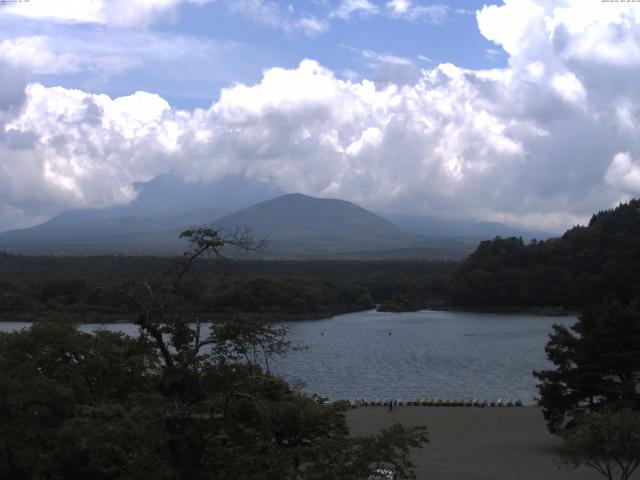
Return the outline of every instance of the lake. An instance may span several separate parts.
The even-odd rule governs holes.
[[[505,314],[441,311],[424,311],[405,313],[387,313],[368,311],[337,316],[329,319],[292,322],[288,323],[294,344],[308,347],[272,361],[272,370],[294,383],[304,382],[306,392],[326,395],[333,399],[361,398],[406,399],[414,397],[504,399],[521,399],[525,404],[533,403],[537,395],[536,380],[530,372],[549,367],[544,350],[553,323],[569,325],[576,321],[575,317],[550,318],[523,314]],[[84,331],[106,328],[136,335],[137,329],[133,324],[82,325]],[[24,323],[0,323],[0,330],[11,330],[29,325]]]

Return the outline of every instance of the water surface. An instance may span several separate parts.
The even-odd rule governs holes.
[[[425,311],[406,313],[385,313],[370,311],[337,316],[329,319],[292,322],[288,323],[294,344],[307,347],[272,361],[271,368],[291,382],[304,383],[305,392],[323,394],[332,398],[405,399],[413,397],[504,399],[520,399],[526,403],[532,403],[537,395],[532,371],[550,367],[543,350],[553,323],[571,324],[577,321],[575,317],[550,318],[521,314],[501,314]],[[135,335],[138,329],[132,324],[81,325],[84,331],[106,328]],[[21,328],[30,325],[25,323],[0,324],[0,330]]]

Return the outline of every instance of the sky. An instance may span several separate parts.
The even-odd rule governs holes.
[[[439,3],[417,0],[0,0],[0,231],[37,224],[65,210],[126,204],[136,197],[131,185],[171,171],[191,182],[213,182],[239,175],[292,192],[349,200],[379,212],[499,222],[556,232],[588,220],[591,213],[640,195],[640,2],[589,0],[455,0]]]

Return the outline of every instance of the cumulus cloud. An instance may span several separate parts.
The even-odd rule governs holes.
[[[15,65],[21,66],[37,73],[48,74],[73,73],[80,70],[80,65],[76,56],[67,52],[58,53],[53,51],[49,48],[47,36],[38,35],[37,36],[21,37],[3,40],[0,44],[0,57],[6,61]]]
[[[560,230],[585,219],[587,215],[640,191],[640,140],[638,136],[640,87],[637,82],[640,66],[633,58],[633,51],[640,45],[638,12],[627,6],[588,1],[507,0],[503,5],[485,7],[476,14],[480,30],[509,56],[507,68],[470,71],[447,63],[422,70],[414,81],[406,84],[343,80],[314,60],[305,60],[295,68],[266,69],[260,82],[252,85],[237,84],[223,90],[209,109],[178,111],[157,95],[142,92],[118,98],[33,83],[0,100],[0,205],[9,218],[36,218],[68,207],[109,205],[128,201],[133,194],[128,185],[168,171],[181,172],[186,178],[208,181],[235,174],[270,180],[285,190],[351,200],[380,211],[398,211],[511,222],[532,227]],[[412,8],[412,2],[389,2],[388,8]],[[630,62],[620,62],[622,48],[632,53]],[[355,7],[363,2],[343,2],[341,6]],[[590,55],[587,45],[600,46]]]
[[[640,194],[640,162],[634,161],[628,152],[621,152],[616,154],[608,168],[605,177],[606,182],[613,187],[633,194]]]
[[[387,3],[387,7],[393,15],[401,15],[406,14],[409,10],[411,6],[411,0],[392,0]]]
[[[15,66],[4,60],[0,56],[0,84],[3,88],[0,88],[0,127],[2,124],[2,120],[12,111],[17,111],[22,105],[26,97],[24,90],[27,83],[27,72],[22,68]]]

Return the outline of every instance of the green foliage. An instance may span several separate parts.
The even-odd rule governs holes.
[[[628,480],[640,464],[640,413],[634,410],[625,409],[617,411],[608,411],[601,413],[591,413],[581,418],[576,426],[562,436],[563,444],[560,453],[561,463],[574,469],[582,465],[594,469],[609,480]]]
[[[305,480],[357,480],[366,479],[376,471],[382,469],[388,469],[395,473],[398,478],[415,479],[414,466],[409,458],[410,448],[419,448],[428,442],[425,427],[404,427],[400,424],[396,424],[375,437],[371,437],[352,439],[346,437],[322,439],[318,446],[319,456],[314,464],[307,465],[302,476]],[[372,457],[377,459],[372,463]]]
[[[3,450],[0,470],[9,473],[2,478],[17,479],[42,478],[114,478],[106,475],[103,470],[117,468],[115,458],[106,469],[104,455],[123,455],[126,445],[113,445],[113,452],[109,451],[110,445],[94,435],[112,436],[119,441],[129,437],[128,428],[136,422],[122,420],[134,399],[151,394],[159,371],[157,356],[144,342],[110,332],[99,332],[94,335],[79,333],[72,325],[57,323],[34,324],[28,331],[0,334],[0,444]],[[95,470],[82,477],[80,468],[75,475],[61,470],[70,466],[69,462],[82,463],[83,455],[95,457]],[[121,420],[120,424],[110,421],[109,417]],[[81,430],[95,436],[78,435]],[[97,428],[100,423],[106,428]]]
[[[323,317],[373,308],[375,304],[382,304],[382,310],[413,310],[446,304],[446,287],[448,276],[456,264],[447,262],[401,261],[359,262],[355,261],[242,261],[223,261],[218,269],[212,269],[199,262],[192,265],[189,277],[184,279],[172,293],[190,305],[192,311],[205,318],[219,314],[249,314],[289,320]],[[31,257],[0,254],[0,318],[34,320],[50,318],[54,312],[62,312],[78,321],[131,320],[137,312],[136,307],[113,294],[124,277],[134,286],[159,278],[170,269],[173,259],[153,257]]]
[[[607,406],[636,409],[640,407],[639,377],[640,367],[640,305],[636,302],[625,306],[615,303],[589,307],[581,314],[577,323],[570,328],[555,325],[546,348],[548,358],[555,365],[555,369],[535,372],[536,377],[540,380],[539,389],[541,396],[540,404],[551,432],[557,432],[585,412],[601,410]]]
[[[268,359],[291,348],[284,330],[268,323],[252,321],[241,316],[231,316],[212,324],[210,334],[202,337],[201,326],[181,291],[183,280],[201,257],[212,252],[214,257],[227,242],[208,228],[184,233],[194,240],[193,248],[167,278],[130,282],[118,290],[119,298],[127,298],[128,308],[137,311],[138,338],[100,331],[94,334],[82,333],[66,321],[35,323],[26,331],[0,334],[0,474],[9,480],[129,479],[154,478],[163,480],[246,479],[282,480],[334,478],[362,480],[382,465],[392,468],[403,478],[416,478],[408,453],[428,441],[423,429],[396,426],[370,438],[349,438],[342,405],[327,407],[292,389],[286,382],[269,374]],[[236,244],[251,249],[251,244]]]
[[[499,238],[482,242],[474,253],[465,260],[453,274],[450,286],[453,304],[463,306],[482,307],[511,306],[524,307],[553,306],[571,308],[579,307],[592,302],[598,303],[613,298],[625,303],[640,295],[640,278],[637,274],[640,269],[640,200],[633,200],[614,209],[595,214],[587,227],[575,227],[567,231],[562,237],[526,244],[519,238]]]
[[[328,477],[324,472],[325,466],[342,471],[363,473],[365,478],[378,465],[390,465],[412,478],[412,467],[407,455],[408,448],[421,446],[426,439],[423,433],[398,427],[370,439],[348,437],[342,409],[326,407],[294,391],[284,382],[267,374],[257,364],[234,361],[249,337],[260,335],[255,328],[245,324],[218,330],[222,336],[215,341],[226,348],[215,348],[195,362],[181,363],[176,355],[173,369],[163,365],[158,351],[151,342],[108,332],[84,333],[67,324],[42,322],[22,332],[0,334],[0,474],[10,480],[33,479],[125,479],[148,478],[175,479],[232,478],[236,479],[363,478],[351,476]],[[344,447],[342,452],[335,451],[338,444]]]
[[[208,311],[229,312],[280,313],[290,314],[325,313],[370,309],[374,307],[372,298],[366,289],[359,286],[303,279],[258,277],[247,281],[233,281],[217,284],[200,303]]]

